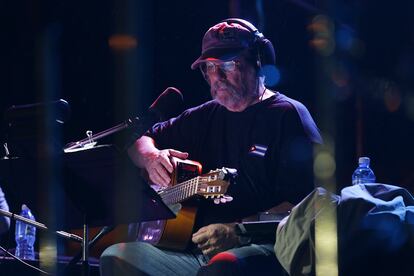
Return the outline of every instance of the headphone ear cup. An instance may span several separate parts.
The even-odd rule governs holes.
[[[268,86],[273,86],[277,84],[279,77],[277,69],[275,65],[275,53],[273,45],[270,40],[264,38],[257,42],[256,46],[257,54],[257,63],[261,65],[257,68],[257,76],[261,77],[265,77],[265,84]]]
[[[258,43],[257,47],[258,55],[258,59],[260,60],[261,66],[268,65],[275,65],[275,51],[273,45],[270,40],[269,40],[265,38]]]
[[[259,76],[264,76],[268,79],[272,79],[270,77],[276,70],[275,62],[276,60],[274,47],[270,40],[266,39],[262,33],[258,31],[258,30],[254,25],[247,21],[242,19],[236,18],[229,18],[220,22],[234,23],[238,24],[248,29],[251,33],[253,37],[253,45],[250,46],[251,50],[255,52],[256,58],[257,72]]]

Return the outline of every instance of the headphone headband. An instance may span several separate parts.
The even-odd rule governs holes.
[[[266,65],[275,66],[275,53],[273,45],[253,24],[246,20],[238,18],[229,18],[220,22],[229,24],[233,23],[238,24],[247,29],[252,35],[252,45],[250,45],[250,48],[255,51],[257,60],[257,65],[261,75],[265,75],[262,71],[262,67]]]
[[[255,40],[260,39],[265,39],[264,35],[251,23],[249,21],[237,18],[229,18],[222,21],[221,22],[231,23],[235,23],[240,25],[244,27],[250,31],[255,37]]]

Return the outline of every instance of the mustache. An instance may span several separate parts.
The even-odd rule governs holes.
[[[211,90],[215,92],[220,89],[224,89],[225,90],[229,93],[234,96],[238,96],[238,93],[235,87],[229,83],[228,83],[224,81],[220,81],[215,83],[211,86]]]
[[[228,83],[224,82],[215,82],[211,88],[215,90],[222,89],[226,89],[231,88],[231,87]]]

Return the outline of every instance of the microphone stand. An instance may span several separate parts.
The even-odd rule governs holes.
[[[85,258],[85,253],[83,247],[82,250],[78,252],[78,254],[74,256],[71,260],[66,266],[64,275],[70,275],[70,268],[78,263],[81,259],[82,257],[82,264],[83,266],[87,265]],[[112,231],[115,227],[116,226],[104,226],[99,232],[99,233],[94,236],[91,241],[89,241],[88,245],[83,245],[86,247],[93,247],[93,245],[97,242],[105,235]],[[85,269],[89,269],[89,267]]]

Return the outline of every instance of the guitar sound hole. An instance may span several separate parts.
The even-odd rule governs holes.
[[[164,220],[157,220],[155,221],[141,222],[140,224],[139,231],[137,237],[137,241],[147,242],[153,244],[157,244],[159,241],[162,235],[166,221]]]

